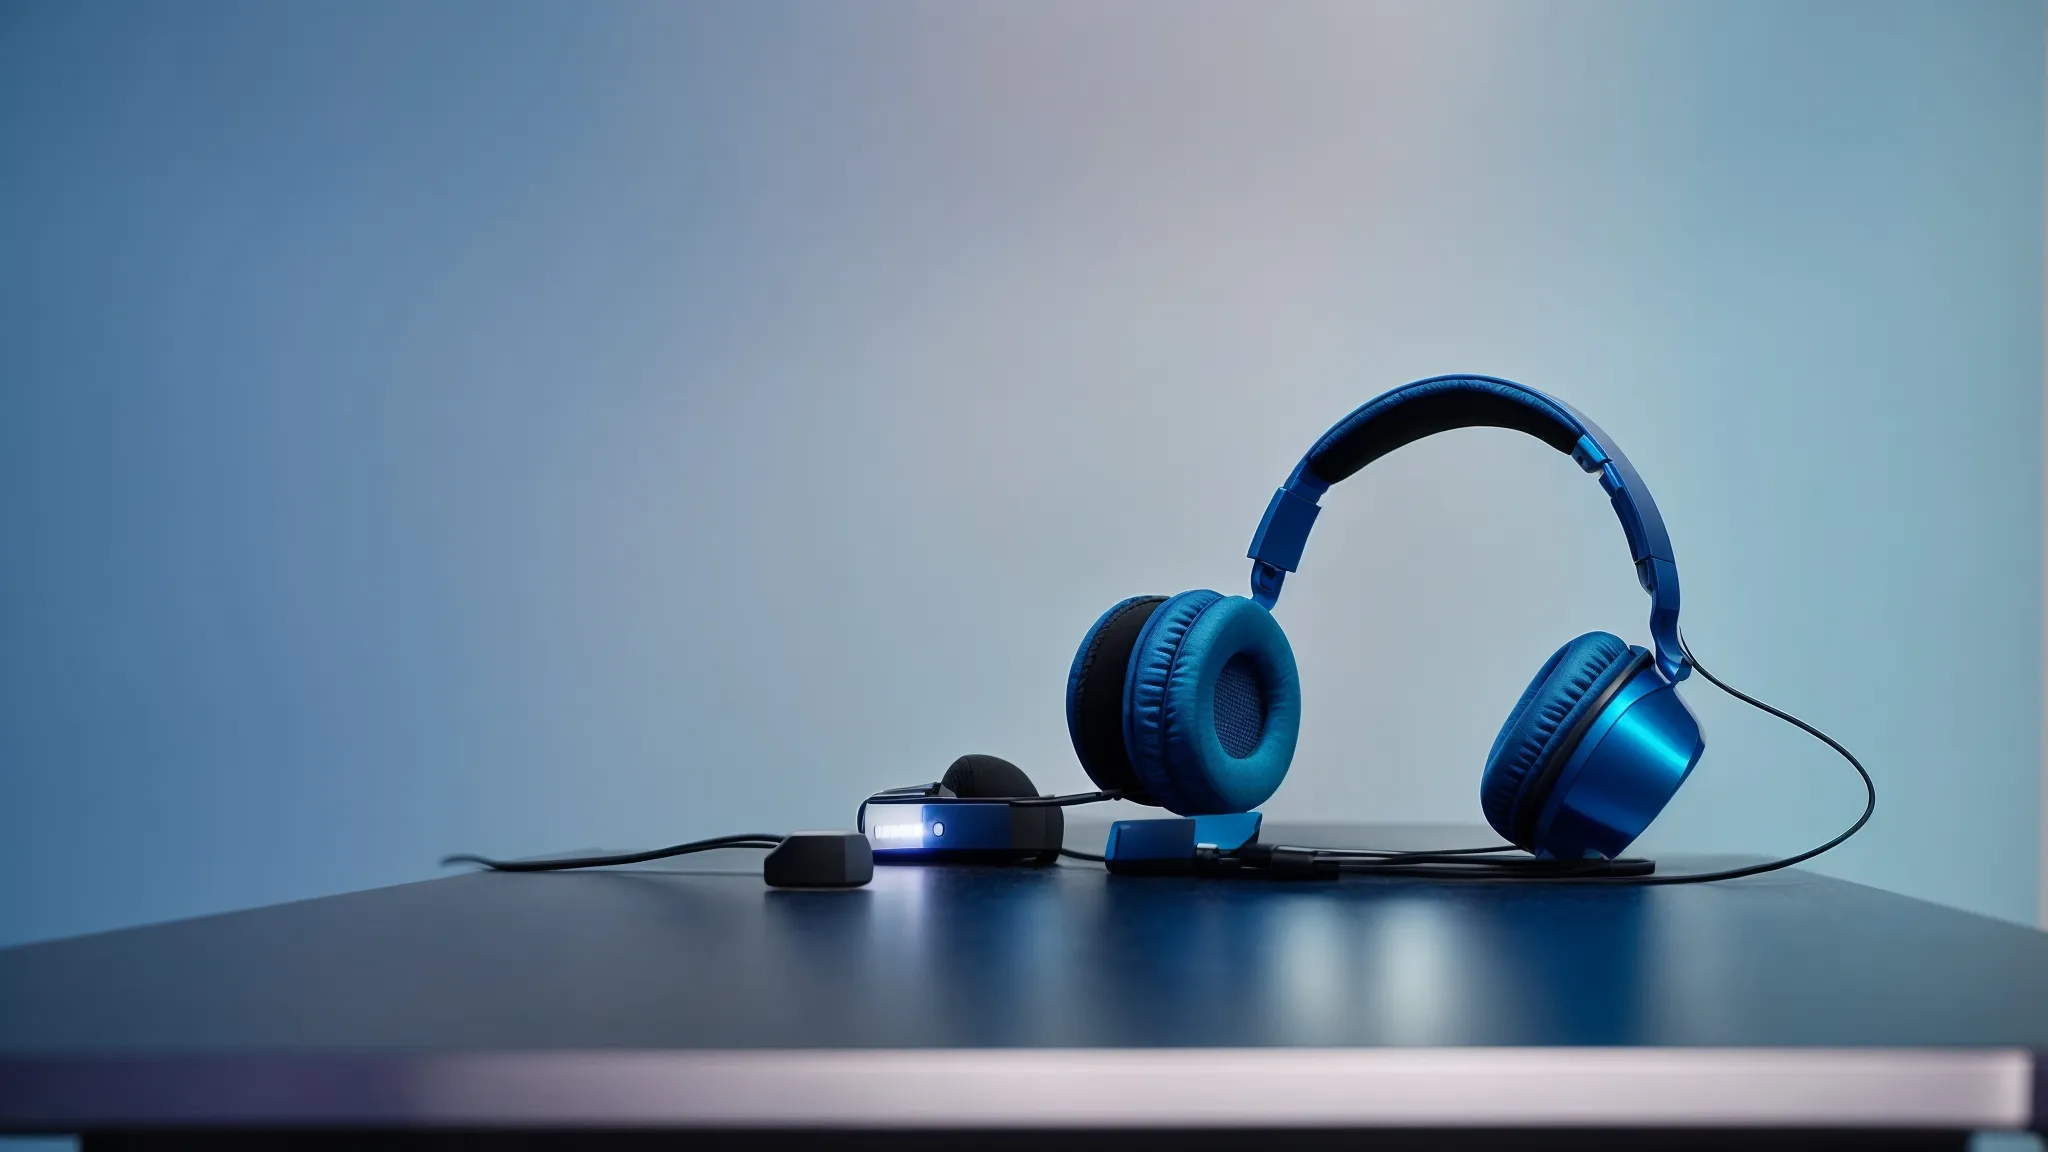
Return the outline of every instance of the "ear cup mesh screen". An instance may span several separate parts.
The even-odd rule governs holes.
[[[1249,654],[1239,653],[1227,661],[1220,673],[1214,692],[1214,722],[1216,735],[1224,750],[1233,758],[1244,759],[1258,748],[1265,729],[1265,687]]]

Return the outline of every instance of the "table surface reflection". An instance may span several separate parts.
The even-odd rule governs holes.
[[[530,875],[475,874],[0,951],[0,1058],[52,1052],[642,1048],[2001,1045],[2048,1049],[2048,934],[1799,870],[1713,885],[1641,889],[1347,879],[1319,884],[1110,877],[1098,865],[1068,861],[1049,868],[881,867],[869,888],[843,892],[770,891],[758,880],[758,853],[735,852],[628,870]],[[1402,829],[1276,827],[1271,841],[1405,845]],[[1665,870],[1713,863],[1673,858]]]

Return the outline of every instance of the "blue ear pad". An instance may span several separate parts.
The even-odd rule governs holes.
[[[1099,788],[1121,792],[1126,799],[1145,804],[1155,803],[1133,770],[1125,746],[1122,714],[1126,675],[1133,646],[1149,617],[1167,598],[1163,596],[1138,596],[1121,601],[1102,614],[1084,637],[1071,664],[1066,697],[1066,713],[1071,742],[1084,769]]]
[[[1481,807],[1488,822],[1503,839],[1529,850],[1534,821],[1560,765],[1568,758],[1592,710],[1608,695],[1607,691],[1638,662],[1630,657],[1645,654],[1608,632],[1592,632],[1576,638],[1558,649],[1540,669],[1514,707],[1493,744],[1481,781]]]
[[[1154,609],[1134,644],[1126,676],[1123,710],[1124,740],[1132,768],[1156,802],[1182,816],[1245,812],[1265,801],[1278,788],[1290,764],[1299,731],[1300,699],[1297,671],[1286,636],[1268,611],[1250,600],[1198,589],[1172,597]]]

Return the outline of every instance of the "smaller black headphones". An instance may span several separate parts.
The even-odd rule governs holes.
[[[982,754],[966,754],[955,759],[939,781],[939,786],[959,798],[993,799],[1034,798],[1039,796],[1038,790],[1025,772],[1013,763],[997,756]]]

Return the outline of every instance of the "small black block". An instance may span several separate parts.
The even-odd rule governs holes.
[[[834,831],[793,832],[765,857],[763,868],[764,879],[770,886],[806,888],[846,888],[864,886],[873,878],[874,865],[869,841],[861,833]]]

